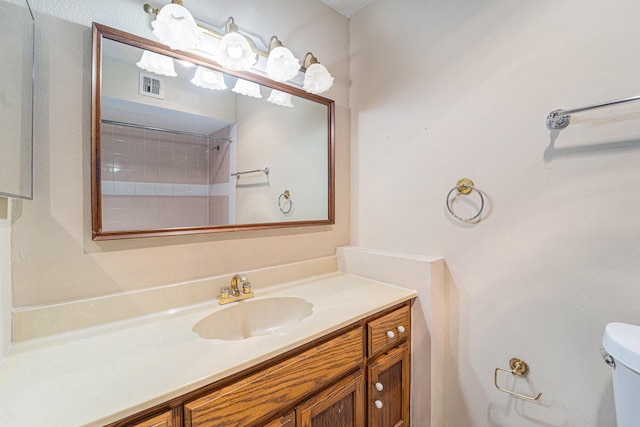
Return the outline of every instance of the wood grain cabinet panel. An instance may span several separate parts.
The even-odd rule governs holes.
[[[336,385],[318,394],[301,405],[296,410],[296,427],[365,427],[364,388],[363,374],[359,373],[357,375],[347,378]]]
[[[337,337],[281,362],[190,402],[184,404],[185,427],[215,426],[250,426],[263,418],[292,406],[303,396],[320,389],[350,372],[358,369],[362,364],[363,357],[362,338],[362,328],[358,327]]]
[[[369,425],[379,427],[408,427],[410,420],[410,344],[406,342],[378,357],[368,365],[368,409]]]
[[[296,427],[295,418],[295,412],[291,411],[285,415],[264,425],[263,427]]]
[[[410,337],[411,337],[411,319],[410,306],[406,305],[390,313],[375,320],[370,321],[367,325],[368,343],[368,355],[372,356],[390,348]]]
[[[131,424],[122,424],[123,426],[136,427],[180,427],[181,425],[179,417],[179,414],[177,414],[173,411],[167,411],[150,419],[143,421]]]

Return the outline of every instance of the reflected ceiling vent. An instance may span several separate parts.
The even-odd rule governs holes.
[[[164,92],[165,84],[163,79],[151,74],[140,72],[139,75],[139,94],[142,95],[153,97],[161,99],[164,99]]]

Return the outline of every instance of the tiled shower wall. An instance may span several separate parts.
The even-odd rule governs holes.
[[[232,128],[228,126],[211,135],[215,137],[224,138],[219,140],[211,140],[210,145],[211,147],[209,161],[209,213],[211,225],[225,225],[231,223],[231,218],[235,217],[235,188],[230,183],[231,164],[235,164],[235,158],[234,153],[229,142],[223,140],[232,137]]]
[[[103,231],[111,231],[203,226],[228,222],[229,212],[229,193],[211,195],[212,184],[219,183],[225,179],[229,183],[229,143],[202,137],[187,136],[154,130],[142,129],[103,123],[101,136],[102,208]]]

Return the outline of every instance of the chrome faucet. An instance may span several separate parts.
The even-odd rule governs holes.
[[[224,287],[220,289],[219,304],[225,304],[250,298],[254,296],[250,282],[245,274],[235,274],[231,279],[230,287]],[[238,286],[241,285],[242,289]]]

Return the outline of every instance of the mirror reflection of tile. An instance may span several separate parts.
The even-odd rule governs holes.
[[[172,227],[222,225],[229,223],[229,194],[225,194],[232,186],[228,185],[230,177],[229,145],[202,137],[175,135],[157,130],[139,129],[104,123],[102,129],[101,163],[103,203],[103,226],[105,230],[159,229]],[[231,127],[217,131],[214,136],[226,138],[231,136]]]

